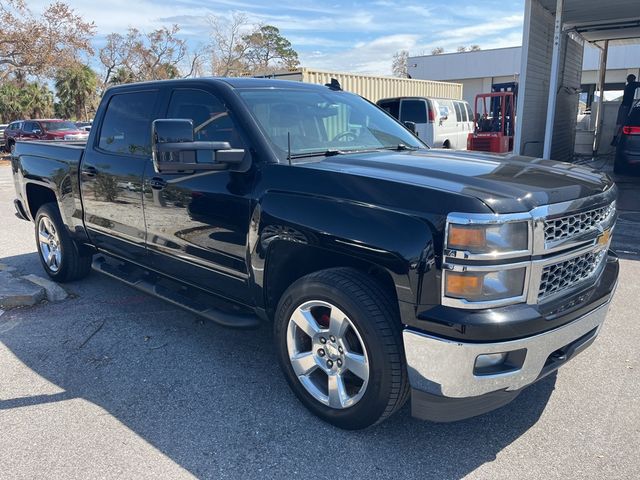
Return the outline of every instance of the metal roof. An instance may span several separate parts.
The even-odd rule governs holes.
[[[640,0],[564,0],[563,17],[564,30],[572,30],[578,33],[586,40],[593,43],[609,40],[611,44],[625,44],[640,43]],[[556,10],[556,0],[539,0],[541,5],[554,15]]]

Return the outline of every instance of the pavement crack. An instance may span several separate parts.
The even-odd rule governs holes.
[[[104,325],[106,320],[103,320],[97,328],[84,340],[78,348],[78,349],[82,349],[97,333],[101,330]]]

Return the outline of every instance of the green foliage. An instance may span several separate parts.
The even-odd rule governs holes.
[[[24,82],[20,83],[13,81],[8,81],[0,84],[0,120],[5,123],[24,118],[45,118],[53,115],[53,94],[45,85],[34,82]]]
[[[89,66],[77,64],[67,69],[61,70],[56,76],[55,81],[56,95],[58,99],[56,106],[56,115],[60,117],[78,120],[85,120],[89,118],[94,110],[97,100],[98,76]]]
[[[293,70],[299,66],[299,60],[297,52],[293,49],[290,41],[281,35],[277,27],[270,25],[263,25],[250,34],[244,36],[243,39],[247,44],[246,55],[247,62],[253,74],[268,73],[274,70],[281,69]]]

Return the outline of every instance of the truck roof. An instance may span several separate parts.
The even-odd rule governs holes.
[[[199,77],[199,78],[160,80],[117,85],[109,88],[110,90],[130,87],[138,85],[151,85],[164,84],[187,85],[191,83],[200,83],[204,82],[221,83],[225,83],[234,88],[287,88],[317,90],[326,90],[327,87],[319,84],[303,83],[305,82],[263,78],[241,77]]]

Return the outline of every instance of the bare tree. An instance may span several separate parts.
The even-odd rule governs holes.
[[[93,54],[90,42],[95,30],[94,24],[85,21],[66,4],[60,1],[53,2],[39,17],[33,14],[24,0],[1,0],[0,5],[0,75],[0,81],[5,81],[10,75],[23,82],[30,75],[53,76],[59,68],[73,65],[81,54]]]
[[[434,55],[436,55],[443,54],[445,51],[443,47],[435,47],[435,48],[431,50],[431,54]]]
[[[408,60],[409,52],[406,50],[402,50],[394,53],[392,63],[392,72],[394,76],[404,78],[409,78],[408,69]]]
[[[459,46],[456,51],[459,53],[462,53],[467,51],[467,47],[465,46]]]
[[[480,51],[481,49],[480,45],[474,44],[469,47],[469,51]]]
[[[170,27],[162,27],[150,32],[141,32],[134,28],[130,28],[126,35],[114,33],[108,36],[106,45],[99,51],[99,58],[105,69],[103,88],[111,83],[125,83],[131,81],[155,80],[173,78],[181,76],[180,66],[184,64],[185,60],[189,60],[189,71],[186,76],[192,75],[200,61],[201,53],[194,53],[189,56],[186,41],[177,37],[180,28],[176,25]]]
[[[208,17],[208,21],[210,28],[210,45],[212,73],[217,76],[239,76],[244,74],[247,70],[246,57],[246,53],[249,46],[243,37],[251,28],[246,15],[241,13],[234,13],[229,21],[212,15]]]

